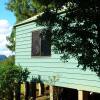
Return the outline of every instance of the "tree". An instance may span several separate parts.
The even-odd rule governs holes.
[[[6,8],[11,11],[13,12],[16,17],[17,22],[24,20],[31,17],[35,15],[43,10],[43,7],[36,1],[38,0],[9,0],[7,4],[6,3]]]
[[[70,58],[73,57],[78,60],[78,66],[82,66],[85,71],[88,68],[93,71],[96,72],[97,75],[100,76],[100,4],[100,0],[38,0],[39,3],[44,6],[45,10],[44,10],[42,15],[38,17],[37,23],[40,25],[47,27],[43,32],[47,37],[51,37],[51,44],[55,46],[55,50],[59,51],[58,52],[63,54],[62,59],[66,61]]]
[[[13,93],[15,90],[15,85],[16,81],[18,85],[18,82],[23,82],[24,80],[24,83],[27,79],[29,74],[29,71],[27,69],[23,69],[19,66],[11,65],[4,65],[0,66],[0,99],[5,100],[13,100],[11,99],[13,95]]]
[[[15,63],[15,59],[14,58],[16,57],[12,56],[9,56],[8,58],[2,61],[0,61],[0,99],[5,100],[13,100],[10,98],[13,98],[13,94],[15,93],[13,93],[15,90],[16,85],[15,84],[19,85],[18,84],[18,82],[25,82],[27,79],[30,72],[25,68],[26,69],[22,69],[21,66],[16,66]]]
[[[15,51],[15,29],[13,29],[11,35],[6,38],[9,42],[10,43],[6,45],[9,50],[13,52]]]

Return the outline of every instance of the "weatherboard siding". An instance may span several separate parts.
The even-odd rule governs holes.
[[[60,55],[56,54],[54,54],[52,50],[52,56],[42,57],[32,57],[31,55],[32,37],[32,31],[35,30],[43,28],[41,27],[36,26],[35,22],[30,22],[32,23],[29,23],[19,26],[16,27],[16,58],[16,63],[17,65],[21,65],[24,68],[28,68],[31,73],[30,75],[30,79],[33,77],[31,76],[36,76],[40,75],[42,80],[46,83],[50,83],[49,80],[50,82],[49,78],[53,78],[51,77],[56,76],[59,80],[55,82],[55,85],[64,87],[73,88],[75,89],[88,91],[99,92],[100,94],[100,80],[96,75],[95,73],[90,71],[91,70],[85,70],[87,71],[80,70],[82,69],[75,66],[77,66],[77,62],[74,60],[72,60],[72,59],[65,63],[60,60]]]

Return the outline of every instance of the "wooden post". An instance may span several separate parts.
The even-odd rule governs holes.
[[[32,89],[33,87],[33,100],[36,100],[36,82],[33,82]]]
[[[82,91],[83,90],[78,90],[78,100],[88,100],[88,92]]]
[[[41,96],[42,92],[41,94],[41,85],[42,84],[38,83],[38,88],[39,92],[38,96]]]
[[[21,85],[21,94],[24,99],[25,100],[25,97],[26,93],[25,95],[26,91],[25,89],[26,89],[25,83],[24,81]]]
[[[20,90],[21,92],[20,88],[20,84],[22,83],[19,82],[17,83],[15,83],[15,100],[20,100]]]
[[[39,84],[38,82],[38,89],[39,91],[38,96],[44,95],[44,84],[40,82]]]
[[[41,95],[44,95],[44,83],[40,83],[41,89]]]
[[[50,100],[53,100],[53,86],[51,86],[49,87],[50,93]]]
[[[36,100],[36,82],[30,82],[30,95],[32,98],[32,100]]]
[[[83,91],[79,90],[78,93],[78,100],[83,100]]]
[[[25,85],[25,100],[28,100],[29,96],[29,82],[26,82]]]

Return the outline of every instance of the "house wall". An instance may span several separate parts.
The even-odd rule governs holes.
[[[36,76],[40,75],[43,82],[44,81],[45,83],[52,84],[56,84],[54,85],[59,86],[70,88],[74,88],[75,89],[88,91],[99,92],[100,94],[100,80],[96,75],[95,73],[88,70],[84,71],[79,68],[75,67],[77,66],[77,61],[76,61],[73,59],[72,59],[65,63],[60,60],[60,55],[52,53],[52,55],[47,57],[32,57],[31,54],[32,36],[32,31],[35,30],[40,29],[43,27],[38,27],[35,22],[30,22],[32,23],[29,23],[19,26],[16,27],[16,58],[16,63],[17,65],[21,65],[24,68],[29,68],[27,69],[31,72],[29,80],[30,78],[31,80],[32,76]],[[55,83],[54,83],[54,79],[53,81],[50,80],[54,78],[54,75],[57,78]]]

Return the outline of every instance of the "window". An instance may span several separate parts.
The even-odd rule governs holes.
[[[51,44],[49,40],[44,36],[40,36],[41,30],[37,30],[39,31],[33,31],[32,34],[32,56],[50,56],[51,54]]]

